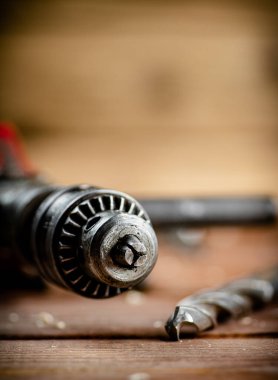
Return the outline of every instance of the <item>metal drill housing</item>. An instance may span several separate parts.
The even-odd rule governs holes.
[[[148,216],[140,204],[130,196],[116,191],[100,189],[85,185],[66,187],[59,187],[47,185],[37,180],[12,179],[0,181],[0,206],[1,226],[0,239],[1,245],[9,246],[11,250],[16,251],[18,256],[22,256],[35,266],[44,279],[57,285],[67,288],[84,296],[92,298],[107,298],[118,294],[140,282],[147,277],[153,268],[157,257],[157,241]]]

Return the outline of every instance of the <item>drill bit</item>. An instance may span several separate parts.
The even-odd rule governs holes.
[[[234,281],[220,288],[205,291],[192,295],[181,300],[177,305],[173,314],[168,320],[165,326],[167,332],[172,340],[180,340],[180,333],[193,335],[214,328],[217,324],[225,320],[229,317],[238,318],[246,314],[255,308],[260,307],[274,300],[278,295],[278,267],[260,274]]]

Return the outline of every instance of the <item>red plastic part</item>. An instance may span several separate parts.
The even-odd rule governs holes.
[[[16,128],[13,124],[4,122],[0,122],[0,175],[7,177],[13,177],[17,178],[34,176],[36,174],[34,169],[26,153],[23,145],[22,140]]]

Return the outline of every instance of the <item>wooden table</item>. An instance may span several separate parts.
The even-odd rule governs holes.
[[[272,265],[277,262],[278,233],[276,227],[258,227],[254,228],[216,228],[190,231],[186,233],[182,230],[159,235],[160,255],[155,271],[141,288],[109,300],[96,300],[85,299],[66,291],[50,288],[43,292],[19,291],[2,294],[1,299],[0,330],[0,379],[7,379],[113,379],[145,380],[150,379],[198,379],[202,377],[208,379],[216,377],[234,379],[275,379],[278,375],[278,346],[277,342],[278,322],[278,307],[274,305],[236,321],[231,321],[196,338],[185,339],[181,342],[170,342],[164,330],[164,324],[179,299],[202,287],[215,286],[231,279]]]

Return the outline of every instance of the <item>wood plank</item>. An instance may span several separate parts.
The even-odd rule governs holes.
[[[0,301],[0,335],[5,338],[66,337],[114,337],[129,338],[133,337],[165,339],[164,324],[172,312],[177,301],[185,296],[202,288],[217,286],[239,276],[243,276],[275,264],[277,260],[277,232],[276,228],[216,228],[206,231],[199,242],[195,247],[189,247],[179,243],[173,244],[172,239],[177,237],[170,235],[160,235],[160,253],[158,262],[155,269],[140,291],[130,292],[108,300],[91,300],[53,287],[44,292],[25,292],[18,290],[13,292],[2,294]],[[244,335],[275,334],[278,330],[277,308],[274,306],[264,311],[253,314],[251,319],[244,319],[239,322],[229,322],[208,334],[225,336]]]
[[[218,378],[241,379],[276,379],[278,372],[278,342],[277,338],[278,324],[278,307],[274,305],[245,317],[237,321],[231,321],[194,339],[183,339],[182,343],[169,341],[164,329],[164,323],[172,312],[175,304],[180,298],[204,286],[214,286],[240,275],[277,263],[277,227],[269,228],[219,228],[203,231],[200,236],[200,240],[193,248],[177,242],[177,235],[167,234],[160,235],[160,257],[156,269],[143,288],[109,300],[97,301],[83,298],[65,291],[50,287],[46,292],[24,292],[19,290],[1,295],[0,322],[0,379],[44,379],[73,378],[84,379],[89,378],[138,380],[180,378],[198,379],[205,376],[206,379]]]
[[[187,378],[198,379],[204,376],[209,379],[217,375],[221,378],[227,377],[231,379],[273,379],[277,378],[278,340],[266,338],[240,339],[209,339],[185,340],[180,343],[160,342],[156,340],[90,340],[70,340],[6,341],[1,344],[0,365],[0,374],[1,378],[9,379],[14,378],[45,379],[50,377],[56,379],[65,376],[69,379],[77,378],[120,379],[131,379],[143,380],[152,379]],[[136,373],[140,373],[142,377],[134,377]]]
[[[0,318],[0,338],[26,339],[67,338],[86,338],[99,339],[104,337],[118,339],[145,338],[161,340],[169,339],[163,327],[173,311],[175,299],[165,299],[158,293],[149,294],[133,293],[123,295],[113,300],[99,301],[85,300],[79,297],[65,294],[58,296],[53,293],[49,292],[48,296],[36,295],[24,295],[1,307]],[[278,307],[274,305],[235,321],[230,321],[211,331],[202,334],[202,336],[224,336],[228,337],[239,336],[275,336],[278,331]]]

